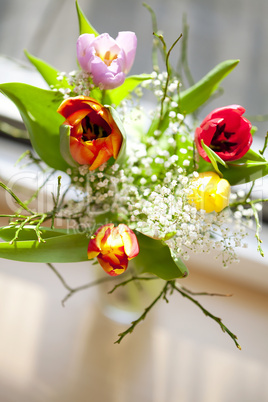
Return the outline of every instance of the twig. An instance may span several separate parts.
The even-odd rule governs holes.
[[[88,288],[99,285],[103,283],[112,281],[115,278],[107,277],[101,278],[97,280],[93,281],[90,282],[84,285],[79,286],[75,288],[70,287],[62,276],[51,263],[47,263],[46,265],[52,270],[59,279],[62,284],[68,292],[66,296],[62,299],[62,306],[64,307],[67,300],[74,294],[82,290],[88,289]]]
[[[170,285],[170,281],[167,281],[165,285],[160,293],[153,301],[144,311],[139,318],[133,321],[128,329],[123,332],[118,334],[118,338],[119,337],[114,343],[120,344],[120,343],[124,337],[128,334],[132,333],[136,326],[143,320],[144,320],[149,312],[158,301],[159,300],[160,300],[162,296],[167,302],[166,294]]]
[[[174,289],[175,290],[181,294],[182,296],[187,298],[199,307],[205,315],[211,318],[220,325],[220,326],[224,333],[225,332],[231,337],[235,344],[238,349],[241,350],[241,347],[237,341],[237,336],[230,331],[222,322],[221,318],[217,317],[212,314],[207,310],[196,300],[189,295],[187,291],[187,293],[180,288],[176,286],[174,281],[171,283]]]
[[[122,282],[121,282],[113,287],[108,293],[109,294],[113,293],[118,287],[124,286],[133,281],[140,280],[138,281],[146,280],[144,281],[159,279],[158,277],[142,277],[134,276],[129,279]]]
[[[198,296],[209,296],[226,297],[230,297],[234,295],[230,294],[223,294],[217,293],[201,292],[194,292],[182,286],[180,286],[180,289],[185,292],[191,295]]]

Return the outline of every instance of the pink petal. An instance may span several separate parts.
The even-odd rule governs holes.
[[[91,71],[93,79],[94,84],[98,86],[102,89],[112,89],[117,87],[123,83],[125,79],[125,75],[124,73],[119,71],[118,73],[112,72],[109,68],[105,63],[103,63],[101,59],[97,57],[95,57],[91,64]]]
[[[83,70],[86,71],[90,72],[88,67],[90,61],[94,55],[94,48],[92,48],[92,44],[95,38],[94,34],[82,34],[84,35],[80,35],[77,41],[76,48],[77,46],[77,58],[80,65]]]
[[[108,51],[110,55],[111,60],[112,58],[117,56],[121,49],[120,48],[114,39],[110,37],[110,35],[106,33],[104,33],[97,37],[94,41],[94,47],[97,54],[101,59],[105,59],[105,56]]]
[[[134,32],[126,31],[121,31],[123,32],[119,32],[117,38],[116,37],[116,42],[119,46],[124,52],[126,57],[126,61],[125,65],[124,72],[126,75],[128,73],[132,66],[135,58],[137,43],[137,38]]]

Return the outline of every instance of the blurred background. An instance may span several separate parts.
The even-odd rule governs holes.
[[[198,80],[217,64],[226,59],[241,59],[240,64],[224,82],[225,95],[215,101],[215,106],[236,103],[243,105],[250,115],[268,115],[267,83],[268,85],[267,68],[268,60],[267,45],[268,28],[267,24],[268,4],[266,0],[223,0],[148,0],[148,4],[152,7],[156,14],[158,22],[158,28],[163,31],[166,42],[169,47],[181,33],[183,15],[186,14],[189,27],[188,54],[189,64],[194,80]],[[75,45],[78,34],[78,25],[75,14],[75,0],[0,0],[0,53],[25,61],[24,49],[38,57],[44,59],[62,71],[70,71],[76,67],[76,54]],[[131,30],[136,32],[138,39],[137,56],[131,73],[152,72],[151,58],[152,28],[150,13],[144,8],[142,0],[80,0],[79,4],[92,24],[99,33],[107,32],[115,38],[119,30]],[[179,43],[173,52],[173,61],[177,60],[181,45]],[[266,125],[262,130],[266,134]]]
[[[207,297],[197,299],[237,334],[242,348],[241,353],[214,322],[204,316],[197,307],[178,295],[173,295],[168,305],[163,301],[157,305],[153,314],[119,345],[113,345],[118,333],[127,326],[114,322],[101,313],[97,288],[75,294],[62,308],[61,301],[67,293],[56,276],[44,264],[29,264],[0,260],[0,402],[133,402],[139,400],[143,402],[266,402],[268,398],[268,263],[268,234],[265,226],[263,232],[265,258],[258,257],[253,231],[250,237],[248,250],[243,250],[240,263],[224,271],[212,258],[190,259],[190,275],[182,284],[193,290],[233,294],[231,298]],[[169,47],[182,32],[182,20],[185,13],[190,28],[188,42],[188,60],[193,78],[196,82],[218,63],[227,59],[240,59],[240,64],[223,82],[224,94],[203,109],[201,116],[215,107],[236,103],[245,107],[248,115],[268,115],[267,76],[268,2],[264,0],[147,0],[157,15],[158,28],[163,32]],[[26,76],[27,82],[37,83],[36,76],[27,70],[23,74],[6,61],[10,58],[29,66],[22,50],[26,49],[32,54],[45,60],[60,70],[68,72],[76,68],[75,42],[79,33],[74,0],[0,0],[0,56],[0,82],[23,80]],[[150,13],[142,6],[142,1],[124,0],[79,0],[80,6],[98,32],[107,32],[115,38],[122,29],[135,31],[138,38],[137,56],[131,73],[151,72],[152,27]],[[56,266],[71,287],[79,286],[95,278],[96,268],[85,263]],[[11,167],[23,151],[23,146],[2,140],[0,144],[0,180],[10,175]],[[268,127],[268,122],[258,122],[258,135],[263,139]],[[172,60],[176,62],[181,48],[179,43],[174,51]],[[6,208],[4,195],[0,191],[0,209]],[[261,184],[257,191],[264,191]]]

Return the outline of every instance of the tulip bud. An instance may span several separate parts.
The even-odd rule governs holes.
[[[210,160],[202,146],[202,141],[209,147],[224,161],[232,161],[237,160],[246,154],[252,143],[252,138],[251,131],[252,125],[247,119],[242,116],[246,109],[238,105],[231,105],[216,109],[209,114],[195,131],[195,141],[197,149],[202,158],[209,162]]]
[[[95,233],[88,246],[88,260],[97,257],[98,261],[106,273],[112,276],[116,276],[122,274],[127,268],[129,260],[137,256],[139,252],[139,245],[135,234],[129,227],[124,224],[120,224],[116,228],[112,223],[101,226]]]
[[[69,164],[71,159],[81,165],[89,165],[89,170],[94,170],[106,162],[112,157],[116,160],[123,145],[123,134],[115,122],[109,109],[105,107],[92,98],[81,96],[70,98],[63,101],[58,110],[59,113],[66,119],[62,126],[70,127],[70,134],[62,135],[61,140],[61,149],[63,156]],[[63,134],[66,131],[62,130]]]
[[[199,174],[198,178],[193,179],[191,183],[192,193],[188,195],[188,200],[190,204],[194,205],[198,210],[202,209],[209,213],[214,211],[219,212],[229,205],[230,187],[230,183],[226,180],[221,178],[217,173],[213,172],[204,172]]]

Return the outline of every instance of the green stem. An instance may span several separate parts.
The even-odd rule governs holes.
[[[60,195],[61,183],[61,176],[58,176],[58,181],[57,192],[56,199],[55,199],[53,194],[54,207],[52,212],[51,223],[51,229],[54,229],[54,222],[56,214],[58,211],[58,207]]]
[[[259,153],[262,155],[263,155],[267,147],[268,143],[268,131],[267,131],[264,142],[263,149],[258,151],[260,152]]]
[[[262,257],[264,257],[264,253],[261,246],[262,240],[261,240],[259,235],[261,228],[261,226],[259,220],[258,212],[254,204],[251,205],[253,212],[256,224],[256,231],[255,236],[257,240],[257,249]]]
[[[32,210],[28,208],[28,206],[19,199],[10,188],[7,187],[4,183],[0,182],[0,186],[9,193],[16,202],[19,205],[25,210],[33,215],[35,214]]]

